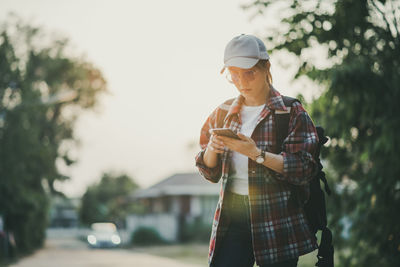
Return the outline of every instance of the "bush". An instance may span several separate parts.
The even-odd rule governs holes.
[[[150,245],[163,244],[167,243],[160,235],[156,229],[148,227],[140,227],[135,231],[133,233],[131,239],[131,243],[134,245]]]
[[[195,242],[208,243],[210,238],[211,232],[211,225],[203,223],[200,219],[201,218],[198,218],[191,223],[186,223],[183,228],[181,235],[181,238],[180,238],[182,242]]]

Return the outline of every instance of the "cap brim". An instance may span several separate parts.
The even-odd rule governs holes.
[[[246,69],[252,68],[259,60],[258,58],[239,57],[234,57],[225,62],[225,67],[236,67]]]

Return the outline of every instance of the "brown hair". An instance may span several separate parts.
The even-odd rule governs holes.
[[[271,65],[269,60],[266,60],[260,59],[255,66],[257,68],[261,69],[265,69],[267,72],[267,76],[266,76],[268,84],[271,85],[272,83],[272,78],[270,70],[270,67]]]

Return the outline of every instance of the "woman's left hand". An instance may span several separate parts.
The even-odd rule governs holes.
[[[237,134],[241,140],[238,140],[233,138],[222,136],[218,136],[218,139],[222,141],[225,146],[229,148],[229,149],[242,154],[250,158],[250,159],[254,159],[258,154],[258,150],[254,140],[238,132]]]

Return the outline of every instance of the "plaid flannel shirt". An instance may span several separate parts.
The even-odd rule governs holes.
[[[277,173],[268,168],[249,159],[248,164],[248,176],[251,222],[254,255],[257,265],[268,264],[291,259],[310,252],[318,248],[316,238],[310,231],[302,206],[309,196],[308,184],[316,169],[316,163],[313,158],[318,142],[318,136],[314,125],[307,113],[299,102],[295,102],[292,106],[290,112],[289,133],[283,143],[282,152],[284,166],[282,174]],[[204,178],[214,183],[218,182],[222,178],[221,188],[213,222],[209,248],[208,261],[210,265],[213,258],[218,252],[218,245],[228,229],[229,221],[229,215],[224,214],[224,193],[230,181],[229,177],[232,152],[226,148],[223,154],[219,155],[218,165],[212,169],[205,165],[203,158],[210,136],[209,129],[223,127],[239,131],[241,126],[240,113],[244,98],[240,95],[232,101],[227,101],[216,108],[207,119],[201,130],[200,141],[201,150],[196,157],[196,165]],[[255,142],[258,148],[271,152],[276,151],[275,122],[271,112],[288,112],[278,91],[272,88],[267,104],[261,112],[257,120],[257,125],[251,137]],[[218,125],[217,121],[223,121],[223,125]]]

